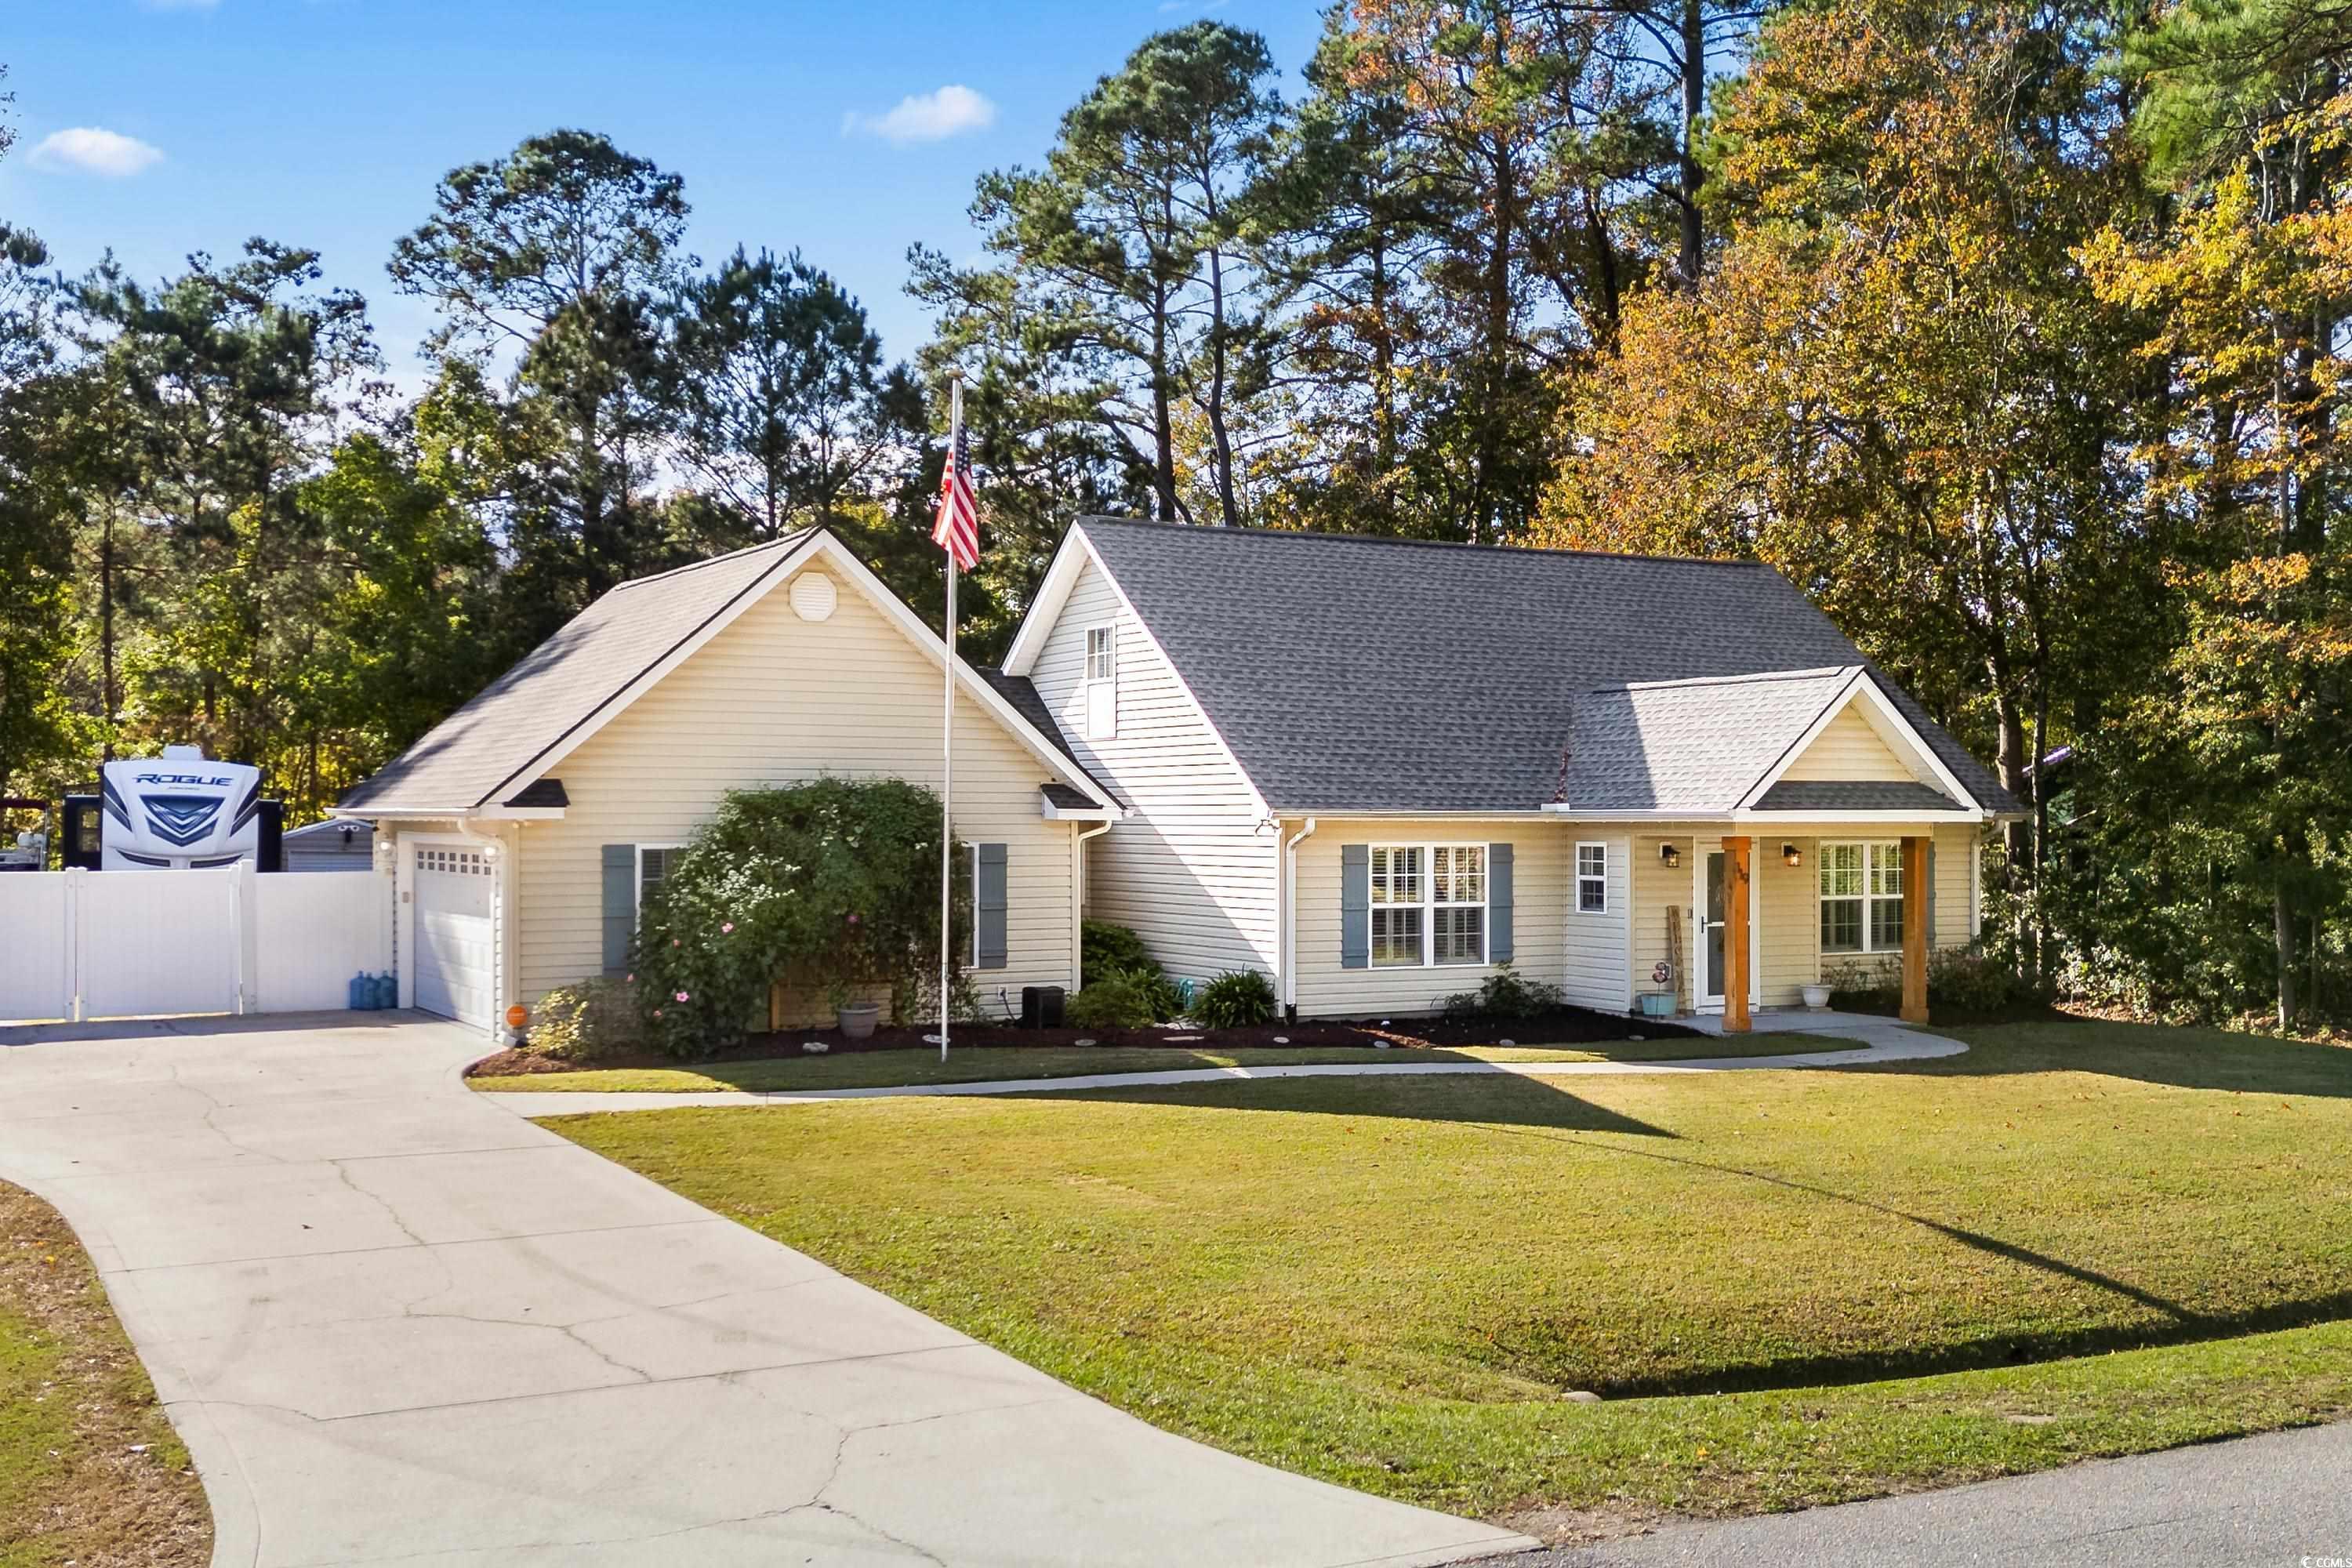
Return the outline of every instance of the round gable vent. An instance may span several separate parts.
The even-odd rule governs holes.
[[[821,572],[808,571],[795,577],[789,589],[790,603],[795,613],[805,621],[821,622],[830,617],[837,606],[837,592],[834,580]]]

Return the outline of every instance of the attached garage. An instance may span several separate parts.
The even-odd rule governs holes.
[[[397,961],[401,1002],[497,1034],[504,1020],[550,992],[625,967],[641,895],[730,790],[835,775],[940,785],[943,643],[831,532],[819,529],[616,586],[414,746],[344,796],[337,818],[371,825],[398,870]],[[970,964],[990,1002],[1012,1008],[1024,984],[1076,985],[1085,839],[1124,810],[1079,763],[1030,682],[957,665],[954,826],[974,850],[984,909]]]
[[[416,1008],[467,1024],[489,1028],[497,1012],[497,869],[495,860],[483,846],[422,843],[410,840],[413,947],[410,966]]]

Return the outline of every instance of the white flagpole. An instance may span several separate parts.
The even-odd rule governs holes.
[[[941,1064],[948,1060],[950,1006],[952,837],[952,734],[955,710],[956,610],[957,565],[952,542],[946,551],[944,699],[940,930],[940,1049]],[[962,425],[962,373],[960,367],[950,369],[950,432],[948,450],[949,485],[954,482],[953,471]]]

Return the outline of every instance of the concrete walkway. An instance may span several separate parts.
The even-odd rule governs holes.
[[[1267,1468],[1158,1431],[518,1118],[514,1098],[473,1094],[456,1075],[482,1048],[478,1035],[410,1016],[381,1014],[0,1030],[0,1174],[55,1203],[86,1244],[207,1487],[216,1527],[215,1564],[248,1568],[348,1563],[586,1565],[785,1563],[1400,1565],[1446,1563],[1533,1544],[1493,1527],[1377,1500]]]
[[[1493,1063],[1467,1060],[1429,1060],[1192,1068],[898,1087],[791,1091],[500,1091],[482,1096],[520,1116],[539,1118],[702,1106],[787,1105],[854,1099],[1009,1094],[1321,1077],[1509,1075],[1546,1078],[1591,1076],[1659,1075],[1861,1066],[1943,1058],[1966,1052],[1964,1042],[1915,1030],[1888,1018],[1861,1015],[1775,1012],[1757,1016],[1756,1033],[1798,1033],[1864,1041],[1864,1048],[1647,1062]]]

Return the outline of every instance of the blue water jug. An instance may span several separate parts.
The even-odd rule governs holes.
[[[395,978],[389,971],[375,977],[373,984],[373,1006],[377,1009],[392,1009],[397,1005],[397,989]]]
[[[347,986],[347,1005],[352,1010],[366,1010],[373,1005],[373,984],[370,976],[363,972],[353,974]]]

